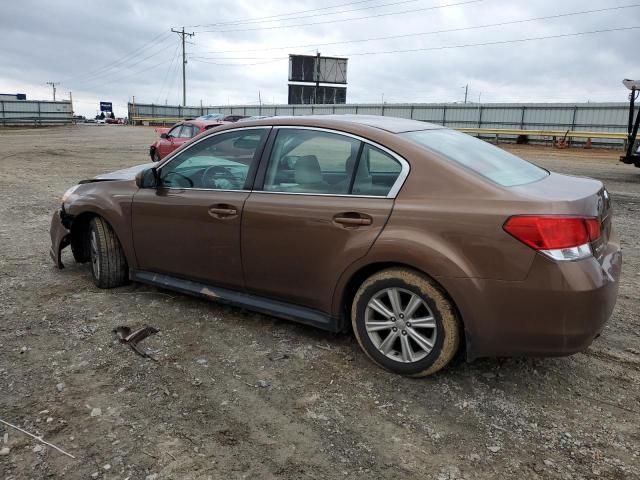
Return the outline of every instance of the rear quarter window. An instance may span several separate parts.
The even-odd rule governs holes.
[[[532,183],[549,175],[547,171],[525,160],[488,143],[464,133],[446,129],[435,129],[401,133],[400,135],[418,144],[426,149],[439,154],[467,168],[497,184],[507,187]]]

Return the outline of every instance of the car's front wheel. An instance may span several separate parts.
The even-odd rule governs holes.
[[[110,225],[103,219],[99,217],[94,217],[91,221],[88,233],[89,237],[89,246],[92,277],[96,286],[100,288],[112,288],[125,284],[128,278],[128,268],[125,256],[120,243],[115,233]]]
[[[429,278],[413,270],[401,268],[393,268],[376,273],[364,282],[355,295],[351,312],[353,329],[360,346],[373,361],[384,368],[399,374],[418,377],[433,374],[448,364],[457,352],[460,342],[460,323],[451,302]]]
[[[157,150],[154,150],[152,156],[152,161],[155,162],[159,162],[161,159],[159,154]]]

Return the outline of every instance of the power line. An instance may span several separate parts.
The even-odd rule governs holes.
[[[171,83],[168,88],[166,93],[165,102],[166,103],[176,81],[179,76],[179,63],[177,62],[176,61],[175,66],[173,73],[171,77]]]
[[[137,60],[135,64],[129,65],[123,68],[126,70],[135,67],[151,58],[155,57],[160,54],[166,51],[163,45],[162,48],[155,52],[141,59],[142,60]],[[95,76],[79,82],[80,84],[87,85],[95,84],[96,80],[97,81],[103,80],[106,72],[100,74]],[[114,74],[118,75],[119,71]],[[164,64],[165,62],[161,63]]]
[[[158,103],[162,96],[162,93],[167,85],[167,81],[169,77],[169,72],[172,71],[174,61],[176,61],[178,57],[178,53],[179,45],[177,45],[171,58],[171,61],[166,71],[162,82],[161,87],[156,98],[156,103]]]
[[[142,74],[145,74],[167,64],[166,60],[165,62],[159,62],[152,66],[145,66],[143,69],[121,76],[114,75],[106,78],[104,83],[98,84],[102,87],[113,83],[117,81],[121,81],[132,77],[136,77]],[[89,88],[94,88],[98,85],[95,85]]]
[[[207,51],[202,53],[222,54],[229,53],[251,52],[260,51],[285,50],[346,44],[405,38],[438,34],[449,33],[504,26],[547,20],[594,13],[600,13],[610,11],[640,7],[640,3],[626,5],[559,14],[545,16],[532,18],[465,27],[454,28],[404,34],[361,39],[312,44],[266,48],[262,49],[250,49],[219,51]],[[199,57],[193,56],[190,58],[209,59],[215,59],[212,57]],[[231,59],[226,56],[225,59]]]
[[[98,75],[102,75],[114,67],[122,65],[134,59],[140,55],[145,51],[155,46],[155,45],[163,43],[170,38],[171,34],[170,32],[162,32],[154,37],[149,41],[125,55],[100,67],[83,73],[75,77],[69,77],[66,81],[83,81],[88,78],[92,78]]]
[[[344,54],[344,56],[356,56],[373,55],[399,53],[406,53],[422,51],[429,51],[451,49],[485,46],[500,45],[505,44],[520,43],[532,41],[572,37],[610,32],[624,31],[640,29],[640,26],[633,26],[629,27],[622,27],[609,29],[605,29],[564,34],[518,39],[499,41],[457,45],[409,49],[384,51],[364,52]]]
[[[295,15],[297,14],[313,12],[359,4],[368,3],[379,0],[361,0],[359,1],[347,3],[306,10],[296,11],[287,13],[261,17],[248,17],[243,19],[232,21],[198,25],[188,25],[187,28],[200,28],[210,26],[218,26],[239,24],[248,23],[252,23],[255,21],[263,21],[279,17]]]
[[[640,26],[632,26],[628,27],[623,27],[588,31],[554,35],[507,40],[477,43],[453,45],[432,47],[381,51],[346,53],[339,55],[346,57],[373,55],[379,55],[401,53],[406,53],[452,49],[499,45],[528,42],[532,41],[553,39],[573,37],[611,32],[626,31],[640,29]],[[255,65],[257,64],[235,63],[228,64],[208,62],[194,59],[194,61],[198,61],[204,63],[211,63],[216,65],[239,66]],[[271,63],[288,59],[288,57],[279,57],[263,63]]]
[[[199,60],[195,58],[192,58],[195,62],[208,64],[212,65],[227,66],[249,66],[262,65],[266,64],[280,62],[278,61],[288,60],[288,57],[277,57],[279,58],[274,58],[267,61],[251,63],[224,63],[212,62],[203,60]]]
[[[261,18],[236,22],[229,22],[205,25],[201,25],[200,28],[210,26],[234,26],[258,23],[268,23],[292,20],[298,20],[306,18],[311,18],[329,15],[334,15],[379,8],[417,2],[421,0],[403,0],[394,2],[345,10],[333,12],[326,12],[322,14],[316,14],[300,16],[288,18],[278,18],[270,20],[260,19]],[[337,8],[338,6],[332,7],[325,7],[322,9],[315,9],[310,11],[323,10],[329,8]]]
[[[481,2],[485,0],[467,0],[461,2],[435,6],[396,12],[390,12],[353,18],[328,20],[318,22],[314,22],[299,24],[279,26],[261,27],[242,29],[210,30],[205,30],[197,31],[197,33],[215,33],[238,32],[278,29],[294,28],[304,26],[308,26],[332,23],[339,23],[388,16],[428,11],[446,8],[450,7],[467,5]]]
[[[204,63],[214,65],[230,66],[237,65],[244,65],[249,66],[256,65],[260,65],[278,62],[284,60],[288,60],[289,57],[279,57],[263,58],[262,57],[228,58],[222,57],[218,60],[235,60],[242,59],[265,60],[253,63],[222,63],[207,61],[206,57],[199,57],[189,56],[194,61],[200,63]],[[316,50],[311,50],[309,51],[304,51],[303,54],[315,54]]]

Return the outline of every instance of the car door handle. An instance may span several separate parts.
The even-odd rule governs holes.
[[[354,227],[371,225],[373,220],[370,216],[358,213],[352,212],[345,213],[339,214],[333,217],[334,222],[341,225],[345,227]]]
[[[215,218],[228,218],[237,216],[238,213],[236,208],[230,205],[222,204],[214,205],[209,208],[209,214]]]

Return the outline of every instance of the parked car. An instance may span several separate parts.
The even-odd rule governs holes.
[[[250,116],[239,119],[238,121],[247,121],[264,119],[268,118],[272,118],[274,116],[268,115],[253,115],[255,116]]]
[[[622,257],[612,222],[612,209],[608,193],[600,181],[549,172],[476,138],[435,125],[404,119],[356,115],[276,118],[227,125],[201,135],[155,164],[142,165],[93,178],[68,189],[51,223],[52,259],[62,268],[61,250],[70,244],[76,262],[90,262],[93,280],[99,288],[113,288],[132,280],[236,305],[336,332],[352,329],[363,351],[377,364],[399,374],[422,377],[446,366],[461,347],[467,358],[516,355],[565,355],[584,350],[599,335],[616,302]]]
[[[243,115],[226,115],[223,120],[225,121],[232,122],[236,122],[244,119],[249,118],[249,116]]]
[[[153,162],[157,162],[164,158],[169,154],[199,134],[211,128],[229,123],[221,120],[191,120],[178,123],[169,129],[161,129],[159,128],[155,130],[160,136],[149,148],[149,154]]]
[[[209,121],[222,120],[225,118],[225,115],[221,113],[210,113],[205,115],[195,118],[195,120],[205,121]]]

